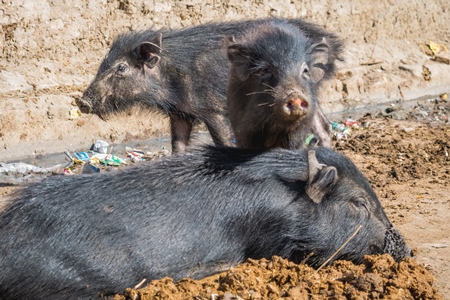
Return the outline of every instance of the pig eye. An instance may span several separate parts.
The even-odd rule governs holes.
[[[365,201],[363,200],[357,199],[353,201],[354,205],[359,208],[363,208],[367,210],[368,210],[368,208]]]
[[[122,63],[123,64],[119,64],[117,67],[117,73],[121,74],[125,73],[128,69],[128,66],[127,65]]]
[[[302,76],[307,77],[309,77],[309,68],[305,67],[302,71]]]
[[[308,79],[310,78],[310,71],[308,65],[304,62],[303,62],[300,68],[301,76]]]
[[[272,74],[271,69],[268,67],[267,67],[259,70],[256,74],[257,75],[263,80],[269,80],[271,78]]]

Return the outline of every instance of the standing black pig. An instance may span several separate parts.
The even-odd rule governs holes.
[[[237,146],[248,148],[272,148],[279,147],[289,149],[297,149],[302,147],[309,136],[313,133],[311,129],[311,123],[320,122],[313,127],[325,130],[320,134],[319,145],[331,145],[330,124],[326,119],[313,118],[317,113],[321,114],[318,104],[318,87],[322,79],[330,78],[334,71],[334,64],[329,62],[331,54],[335,49],[341,46],[339,42],[331,39],[327,41],[325,37],[320,41],[309,36],[307,32],[301,30],[296,26],[283,20],[271,20],[251,28],[236,41],[228,47],[228,57],[231,64],[227,93],[228,106],[231,124],[235,134]]]
[[[365,254],[389,253],[398,261],[410,253],[402,238],[389,221],[368,182],[349,159],[327,148],[317,147],[316,151],[275,149],[268,151],[210,146],[181,155],[176,155],[150,165],[143,165],[111,173],[52,178],[24,189],[10,207],[0,214],[0,298],[8,299],[81,299],[120,292],[125,288],[136,284],[144,278],[148,280],[169,276],[177,280],[185,277],[200,278],[226,269],[249,258],[259,259],[278,255],[297,262],[314,253],[306,262],[317,267],[333,254],[352,234],[358,226],[363,226],[334,259],[347,259],[359,264]]]
[[[106,120],[114,112],[121,112],[132,106],[138,106],[151,109],[157,108],[170,117],[172,140],[172,151],[181,153],[188,144],[191,131],[194,121],[204,121],[216,145],[231,145],[232,130],[229,123],[226,100],[226,92],[228,73],[228,65],[226,49],[223,42],[228,35],[237,37],[250,28],[277,19],[261,19],[245,21],[206,24],[178,30],[157,30],[133,31],[120,35],[113,43],[108,54],[101,64],[95,79],[77,102],[82,113],[94,113]],[[294,25],[310,38],[311,43],[318,43],[325,37],[331,46],[328,52],[327,70],[331,75],[336,60],[340,58],[342,45],[337,36],[324,30],[317,26],[299,19],[289,19],[284,21]],[[318,110],[314,118],[312,131],[328,146],[331,130],[323,113]],[[326,128],[316,128],[313,126],[323,126],[324,123]]]

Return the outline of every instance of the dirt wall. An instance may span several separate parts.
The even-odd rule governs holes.
[[[433,42],[449,46],[450,40],[450,15],[447,0],[425,1],[337,1],[213,0],[206,1],[192,0],[171,1],[115,0],[16,0],[12,1],[2,0],[0,8],[0,158],[9,159],[16,156],[46,153],[49,144],[55,152],[67,146],[67,138],[71,141],[69,146],[78,147],[99,137],[114,142],[122,142],[129,138],[145,138],[159,134],[167,134],[167,121],[157,115],[149,117],[147,112],[139,114],[129,123],[126,116],[114,123],[105,123],[92,116],[70,116],[70,111],[75,109],[73,99],[80,96],[85,87],[92,79],[113,38],[119,33],[131,29],[140,29],[150,26],[176,28],[213,21],[263,17],[267,16],[300,17],[315,22],[340,35],[346,42],[346,62],[341,65],[336,79],[324,86],[320,103],[327,113],[369,105],[374,103],[413,99],[427,95],[436,95],[450,90],[449,65],[431,60],[429,56],[421,51],[419,44]]]

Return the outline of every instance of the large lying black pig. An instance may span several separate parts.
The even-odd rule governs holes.
[[[276,149],[261,151],[209,146],[153,163],[97,175],[54,177],[28,187],[15,196],[14,202],[0,216],[0,298],[5,299],[84,299],[120,292],[145,278],[149,280],[169,276],[177,280],[186,277],[199,278],[224,270],[249,258],[257,259],[277,255],[299,262],[313,252],[307,263],[317,267],[329,258],[351,235],[361,225],[361,229],[335,257],[360,263],[366,254],[389,253],[398,261],[411,253],[399,233],[393,228],[369,183],[349,159],[329,149],[319,147],[311,151]]]

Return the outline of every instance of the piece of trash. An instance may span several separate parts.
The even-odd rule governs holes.
[[[346,119],[344,122],[345,127],[349,128],[350,127],[357,129],[361,126],[361,123],[358,121],[351,119]]]
[[[17,185],[22,184],[26,182],[35,182],[41,180],[49,175],[54,174],[64,174],[71,171],[65,171],[74,164],[73,160],[68,163],[60,164],[45,168],[46,167],[40,167],[25,163],[17,162],[19,163],[0,163],[0,183],[7,184]]]
[[[98,140],[92,145],[91,150],[94,150],[92,151],[100,153],[105,154],[107,153],[109,144],[106,142],[102,140]]]
[[[146,154],[141,150],[134,149],[130,147],[126,147],[126,150],[127,156],[131,157],[136,156],[143,156]]]
[[[342,124],[335,122],[331,122],[333,134],[335,136],[336,140],[343,140],[348,138],[348,137],[351,133],[351,129],[346,127],[344,124]]]
[[[335,122],[332,122],[332,130],[336,131],[337,132],[341,132],[349,135],[350,133],[351,135],[351,131],[349,127],[347,127],[343,124]]]
[[[140,150],[134,149],[130,147],[126,147],[126,156],[130,158],[132,162],[139,162],[147,159],[144,158],[145,154],[142,150]]]
[[[70,161],[74,162],[73,161],[74,159],[68,150],[65,150],[64,153],[67,157],[69,160]]]
[[[65,164],[58,164],[47,168],[35,166],[30,164],[18,162],[19,163],[0,163],[0,175],[24,175],[33,173],[38,174],[46,175],[49,173],[54,173],[64,169],[73,165],[73,161]]]
[[[342,132],[343,131],[346,129],[345,125],[337,123],[338,122],[332,122],[332,130],[338,131]]]
[[[350,118],[344,120],[343,124],[341,123],[335,122],[331,122],[332,128],[333,133],[337,140],[345,139],[349,138],[347,137],[352,134],[352,129],[359,129],[361,126],[361,122]]]
[[[441,100],[447,100],[448,99],[448,95],[449,94],[446,93],[442,94],[439,96]]]
[[[20,163],[0,163],[0,174],[11,175],[23,174],[22,175],[33,173],[38,174],[46,174],[50,172],[47,169],[42,167],[38,167],[33,165],[19,162]]]
[[[89,157],[87,153],[85,152],[75,152],[74,154],[77,159],[81,161],[85,161],[89,160]]]
[[[312,141],[315,139],[316,140],[317,141],[317,139],[314,138],[316,137],[314,136],[316,135],[312,134],[310,135],[309,135],[307,139],[305,141],[305,145],[310,145]]]
[[[101,169],[93,165],[88,161],[88,162],[84,164],[82,169],[81,174],[86,174],[99,173]]]
[[[72,170],[69,168],[64,168],[63,171],[64,174],[70,174],[68,175],[73,174]]]
[[[79,109],[78,108],[76,109],[71,109],[69,112],[69,118],[71,119],[75,119],[81,116],[81,113]]]
[[[430,245],[434,248],[445,248],[448,246],[445,244],[432,244]]]
[[[99,153],[93,155],[90,160],[91,164],[96,164],[96,162],[102,163],[102,164],[110,166],[119,166],[126,163],[124,160],[119,157],[115,156],[111,154],[105,154]]]
[[[438,44],[431,41],[429,43],[429,47],[433,54],[437,54],[443,52],[448,52],[448,50],[446,46],[442,44]]]

